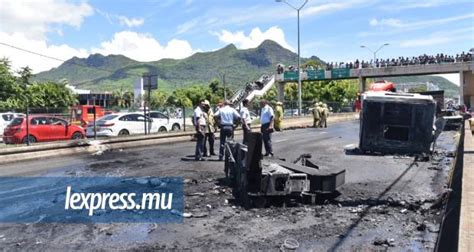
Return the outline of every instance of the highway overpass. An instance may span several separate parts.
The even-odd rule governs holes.
[[[448,74],[455,73],[459,74],[461,84],[459,89],[461,102],[469,106],[474,105],[474,61],[471,62],[448,63],[434,64],[418,65],[398,66],[378,68],[372,68],[352,69],[346,68],[327,70],[310,70],[302,72],[301,77],[303,81],[325,80],[346,79],[359,79],[360,89],[363,92],[366,88],[366,78],[381,78],[403,76],[425,75],[438,74]],[[284,96],[284,84],[287,82],[297,82],[297,72],[293,71],[286,71],[281,74],[276,74],[276,80],[279,84],[278,86],[279,100],[283,102]]]

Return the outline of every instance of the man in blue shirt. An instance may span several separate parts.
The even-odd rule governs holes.
[[[224,106],[217,111],[214,116],[217,118],[220,123],[220,141],[219,160],[222,161],[224,156],[224,151],[225,143],[227,139],[232,139],[234,134],[234,122],[240,120],[240,116],[238,112],[234,108],[230,107],[230,102],[225,100]]]
[[[267,101],[263,99],[263,100],[260,101],[261,112],[260,113],[261,129],[262,137],[266,153],[265,152],[265,156],[273,156],[272,144],[271,139],[271,134],[273,133],[274,129],[273,130],[274,122],[274,113],[273,109],[269,106]]]

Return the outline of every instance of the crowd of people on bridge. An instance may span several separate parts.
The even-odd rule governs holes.
[[[323,66],[319,66],[315,69],[312,65],[302,70],[322,70],[345,69],[377,68],[391,67],[398,66],[407,66],[420,65],[435,64],[456,63],[473,61],[473,56],[471,52],[466,53],[462,52],[461,54],[457,54],[454,56],[441,53],[434,55],[429,55],[425,54],[415,57],[401,57],[389,59],[379,59],[367,61],[361,60],[358,59],[352,62],[328,62]],[[284,68],[280,63],[277,67],[277,73],[280,74],[284,72]],[[289,66],[287,70],[290,71],[298,71],[294,66]]]

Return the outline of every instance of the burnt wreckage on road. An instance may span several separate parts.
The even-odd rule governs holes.
[[[225,172],[237,201],[246,207],[255,206],[264,206],[271,199],[287,200],[292,198],[296,198],[308,203],[314,204],[318,195],[327,194],[334,194],[337,188],[345,183],[345,169],[324,167],[317,165],[311,158],[311,154],[303,154],[293,163],[278,158],[263,159],[262,154],[262,138],[261,133],[251,133],[248,141],[248,145],[232,142],[226,142],[226,149]]]
[[[369,92],[363,95],[362,104],[362,109],[360,121],[359,150],[364,153],[397,154],[406,154],[410,155],[429,154],[434,150],[436,140],[440,133],[444,130],[446,125],[454,123],[462,124],[462,120],[453,122],[452,117],[440,116],[436,119],[437,109],[435,100],[432,96],[426,95],[401,93],[379,92]]]

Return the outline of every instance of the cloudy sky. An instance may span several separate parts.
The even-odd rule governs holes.
[[[14,68],[29,65],[36,73],[58,66],[61,62],[22,52],[5,45],[11,45],[56,58],[66,60],[74,56],[85,57],[92,53],[111,54],[122,54],[138,61],[154,61],[163,58],[185,58],[196,52],[215,50],[233,42],[240,49],[256,47],[265,39],[272,39],[294,52],[297,47],[296,11],[284,3],[278,3],[273,0],[129,0],[0,0],[0,57],[9,57]],[[301,13],[301,51],[303,56],[316,55],[326,61],[347,61],[357,59],[371,59],[373,54],[359,45],[365,45],[375,50],[382,43],[391,43],[383,49],[376,55],[382,58],[441,53],[454,54],[468,50],[474,46],[474,0],[426,0],[422,1],[406,0],[310,0]],[[299,7],[305,0],[286,0],[293,5]]]

